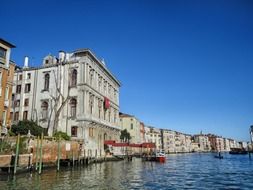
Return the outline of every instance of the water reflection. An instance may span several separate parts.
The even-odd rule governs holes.
[[[20,174],[16,176],[0,176],[0,189],[72,189],[70,190],[78,189],[145,189],[253,189],[253,161],[250,161],[247,155],[224,155],[224,159],[215,159],[212,154],[179,154],[177,155],[169,155],[166,163],[162,164],[150,162],[143,162],[139,159],[135,159],[131,162],[124,161],[118,162],[110,162],[98,164],[94,164],[86,167],[62,168],[61,169],[60,173],[53,169],[48,170],[44,170],[42,176],[35,173],[31,174]]]

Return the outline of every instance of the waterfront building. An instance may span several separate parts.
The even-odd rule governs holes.
[[[177,153],[181,153],[190,152],[191,150],[191,135],[187,135],[180,132],[176,132],[175,135],[175,152]]]
[[[147,126],[151,129],[149,131],[150,141],[151,143],[155,143],[157,149],[162,149],[162,143],[161,134],[161,130],[157,128],[151,126]]]
[[[24,68],[16,70],[14,79],[13,96],[14,104],[12,108],[13,120],[15,122],[22,120],[34,120],[41,126],[47,129],[50,136],[57,131],[66,132],[73,139],[79,140],[82,145],[85,156],[104,156],[104,140],[119,140],[120,131],[119,122],[119,91],[120,83],[107,68],[104,62],[100,60],[88,49],[80,49],[70,53],[66,53],[62,51],[59,52],[59,57],[49,55],[44,58],[42,66],[35,68],[29,67],[28,58],[25,58]]]
[[[191,152],[202,152],[202,150],[200,148],[200,144],[196,142],[193,141],[191,144]]]
[[[144,128],[145,133],[144,136],[145,142],[152,142],[151,136],[150,135],[150,129],[151,131],[150,127],[149,127],[145,125]]]
[[[229,152],[230,150],[230,144],[229,139],[225,138],[224,139],[224,151]]]
[[[141,123],[135,116],[123,113],[119,113],[120,123],[121,130],[122,130],[126,129],[130,134],[131,138],[130,142],[133,143],[138,144],[142,143],[141,130]]]
[[[213,151],[221,151],[221,152],[225,151],[224,138],[223,138],[220,136],[215,135],[211,134],[208,134],[208,138],[210,142],[212,152]]]
[[[242,142],[237,142],[239,143],[239,147],[243,149],[246,149],[247,151],[248,146],[247,142],[241,141]]]
[[[145,124],[142,122],[140,122],[140,139],[141,143],[147,142],[145,140]]]
[[[195,142],[199,144],[199,151],[203,152],[207,152],[211,150],[211,146],[208,136],[203,134],[197,134],[199,135],[195,135],[193,136],[194,142]]]
[[[185,134],[185,149],[184,147],[185,152],[191,152],[191,146],[192,140],[192,136],[188,134]]]
[[[16,47],[14,45],[9,42],[5,41],[5,40],[0,38],[0,136],[7,133],[7,129],[10,128],[11,124],[11,120],[10,109],[12,93],[13,78],[15,66],[14,62],[10,60],[11,53],[11,49]]]
[[[224,143],[224,138],[223,138],[219,136],[220,137],[216,137],[216,139],[217,151],[221,151],[221,152],[225,151],[224,146],[225,148]]]
[[[164,146],[164,151],[167,153],[174,153],[176,152],[175,143],[175,136],[176,132],[172,130],[166,129],[165,128],[163,132]]]

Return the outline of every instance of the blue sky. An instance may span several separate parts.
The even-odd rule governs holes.
[[[221,1],[165,1],[153,0],[89,1],[52,1],[48,0],[38,1],[17,1],[10,0],[1,2],[0,10],[1,22],[0,36],[13,43],[18,47],[12,51],[12,58],[18,65],[22,65],[24,56],[29,55],[31,67],[40,65],[43,57],[50,53],[57,55],[59,50],[72,51],[79,48],[91,48],[99,58],[104,58],[108,67],[122,83],[120,94],[120,103],[121,111],[134,115],[147,124],[162,128],[167,128],[191,134],[198,133],[202,130],[205,133],[212,133],[241,140],[249,140],[249,127],[253,122],[253,1]]]

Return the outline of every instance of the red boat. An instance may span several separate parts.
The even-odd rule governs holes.
[[[160,151],[156,153],[156,161],[161,163],[165,163],[166,159],[166,155],[165,155],[164,151],[160,150]]]

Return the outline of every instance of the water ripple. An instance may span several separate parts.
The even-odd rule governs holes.
[[[225,154],[223,160],[215,159],[212,154],[179,154],[175,155],[169,155],[165,164],[149,162],[143,162],[139,159],[135,159],[131,162],[124,161],[120,162],[110,162],[98,164],[94,164],[86,167],[62,168],[60,172],[56,172],[55,170],[44,170],[42,175],[32,174],[25,174],[14,176],[0,176],[0,189],[20,189],[24,190],[29,189],[43,189],[50,190],[67,189],[71,190],[92,189],[114,190],[137,189],[143,189],[147,190],[158,189],[217,189],[253,189],[253,160],[249,160],[248,156],[234,155]]]

